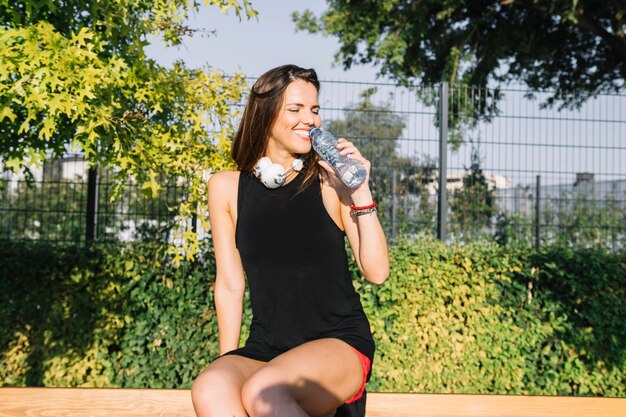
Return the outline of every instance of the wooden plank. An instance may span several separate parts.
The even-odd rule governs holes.
[[[422,417],[626,417],[626,398],[570,397],[542,396],[485,395],[439,394],[416,394],[375,393],[368,394],[367,417],[399,416]]]
[[[626,398],[568,397],[489,395],[426,394],[370,393],[368,397],[367,417],[578,417],[626,417]],[[19,416],[40,417],[62,416],[67,417],[144,417],[148,416],[171,417],[194,417],[189,390],[65,388],[0,388],[0,417],[15,417]]]
[[[72,417],[144,417],[148,416],[169,417],[195,417],[191,401],[190,390],[132,389],[61,388],[0,388],[0,417],[7,417],[51,417],[55,416]]]

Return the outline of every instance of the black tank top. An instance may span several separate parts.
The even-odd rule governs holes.
[[[319,178],[302,191],[300,186],[305,175],[300,174],[291,182],[276,189],[268,189],[250,172],[242,172],[239,179],[236,241],[248,282],[253,316],[249,337],[244,347],[230,353],[267,361],[284,352],[305,342],[321,338],[331,337],[343,340],[373,360],[375,348],[367,318],[352,283],[345,246],[344,234],[328,214],[323,204]]]

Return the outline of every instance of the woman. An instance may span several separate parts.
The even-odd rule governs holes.
[[[349,189],[339,181],[328,164],[320,160],[312,149],[308,132],[311,127],[320,125],[318,96],[319,82],[314,70],[288,65],[269,70],[253,86],[233,144],[233,156],[239,170],[215,173],[208,182],[209,213],[216,260],[215,298],[219,330],[220,356],[199,375],[192,387],[193,404],[198,417],[293,416],[330,416],[346,412],[351,406],[363,410],[363,393],[374,353],[374,342],[358,296],[352,285],[344,243],[347,237],[361,272],[368,281],[379,284],[387,278],[389,267],[387,246],[367,181],[355,190]],[[249,337],[244,347],[239,348],[243,298],[246,277],[249,285],[253,316]],[[337,147],[341,153],[360,162],[369,172],[370,164],[350,142],[340,138]],[[271,162],[260,163],[261,157],[268,157]]]

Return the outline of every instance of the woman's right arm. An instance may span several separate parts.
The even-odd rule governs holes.
[[[208,204],[212,238],[214,247],[216,263],[215,298],[219,335],[220,355],[239,347],[242,319],[243,299],[245,288],[245,281],[242,263],[235,242],[236,207],[239,172],[233,171],[224,171],[212,175],[208,182]]]

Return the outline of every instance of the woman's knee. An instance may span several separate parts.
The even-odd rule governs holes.
[[[253,376],[244,383],[241,392],[242,403],[250,416],[261,415],[266,411],[268,404],[261,396],[264,389],[264,385],[261,380],[258,380]]]
[[[225,408],[241,408],[241,399],[240,395],[241,385],[238,381],[227,373],[220,370],[215,370],[207,369],[199,375],[193,383],[191,389],[192,401],[198,415],[204,414],[211,415],[210,410],[219,410]]]
[[[271,372],[260,371],[248,379],[244,384],[241,391],[241,397],[244,407],[250,416],[257,416],[276,415],[278,410],[283,410],[291,408],[296,402],[292,395],[289,384],[279,382]]]
[[[219,391],[224,388],[217,382],[219,381],[218,372],[213,372],[209,370],[204,370],[195,380],[192,385],[191,390],[192,400],[194,404],[206,403],[210,403],[212,398],[217,396]]]
[[[242,387],[246,380],[265,364],[261,362],[246,358],[234,356],[223,356],[211,363],[196,379],[192,385],[191,391],[194,408],[198,416],[246,416],[241,397]]]

